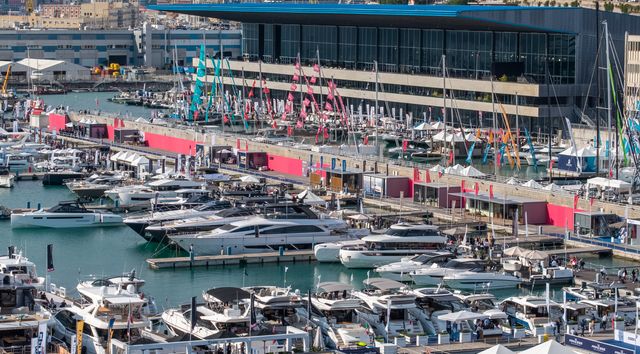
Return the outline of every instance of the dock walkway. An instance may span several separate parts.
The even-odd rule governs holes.
[[[204,267],[217,266],[255,264],[293,262],[291,263],[302,262],[311,262],[316,260],[312,250],[300,250],[298,251],[285,251],[282,255],[278,252],[257,253],[230,255],[220,255],[196,256],[193,261],[188,257],[152,258],[145,260],[151,269],[176,268]]]

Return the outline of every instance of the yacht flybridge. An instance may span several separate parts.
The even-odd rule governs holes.
[[[10,245],[8,254],[0,257],[0,276],[5,275],[11,275],[17,284],[30,285],[40,290],[43,290],[45,286],[45,277],[38,277],[35,264],[22,255],[22,251],[16,252],[14,247]]]
[[[45,227],[48,228],[66,228],[89,227],[115,226],[122,225],[123,220],[121,216],[115,214],[89,210],[79,203],[74,201],[60,202],[58,205],[48,209],[41,209],[36,211],[23,213],[16,213],[11,215],[11,228]]]

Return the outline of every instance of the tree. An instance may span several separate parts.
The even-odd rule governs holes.
[[[610,2],[606,2],[604,5],[604,10],[610,12],[612,12],[614,9],[614,4]]]

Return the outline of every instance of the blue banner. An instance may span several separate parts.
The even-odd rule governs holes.
[[[491,144],[487,143],[487,144],[484,151],[483,155],[482,164],[487,164],[488,154],[491,148]]]
[[[581,337],[567,334],[565,337],[565,345],[574,347],[582,349],[596,353],[609,354],[635,354],[634,350],[621,347],[599,341],[588,339]]]
[[[469,164],[473,163],[472,162],[472,157],[473,151],[475,147],[476,142],[474,141],[471,146],[469,150],[468,155],[466,161]]]

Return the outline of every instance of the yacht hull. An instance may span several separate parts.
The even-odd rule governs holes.
[[[0,176],[0,188],[12,188],[14,185],[15,176],[11,175],[2,175],[4,176]]]
[[[374,268],[395,262],[399,262],[403,258],[413,256],[428,251],[434,251],[432,250],[392,250],[388,252],[371,250],[357,250],[341,249],[339,252],[339,257],[342,264],[348,268]]]
[[[68,228],[91,227],[118,226],[122,225],[123,220],[121,216],[113,214],[87,213],[46,213],[32,212],[34,213],[14,214],[11,215],[11,228],[33,228],[37,227],[50,228]]]

